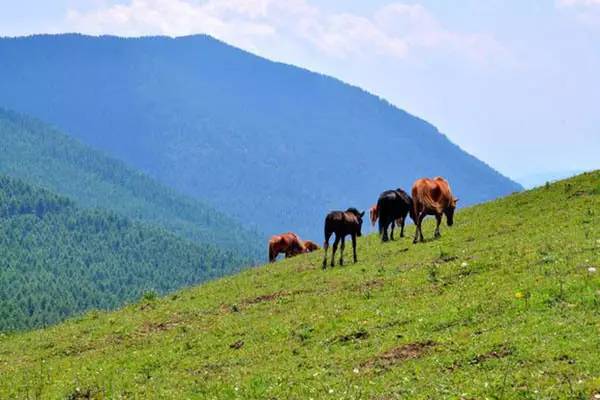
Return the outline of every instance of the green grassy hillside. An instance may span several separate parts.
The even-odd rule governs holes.
[[[235,251],[242,265],[265,259],[263,242],[258,234],[246,230],[238,223],[200,201],[177,194],[154,180],[122,163],[88,147],[38,120],[0,109],[0,173],[15,177],[73,199],[80,205],[89,208],[102,208],[111,210],[129,218],[160,226],[175,234],[201,244],[213,244],[225,249]]]
[[[521,398],[525,399],[594,398],[600,387],[600,171],[458,212],[454,229],[444,227],[441,239],[413,246],[409,237],[383,245],[372,235],[359,241],[359,264],[323,271],[319,268],[322,254],[318,253],[255,269],[157,300],[149,299],[114,313],[94,313],[52,328],[24,334],[3,336],[0,341],[0,398],[138,398],[257,399],[440,399],[494,399]],[[425,232],[430,239],[433,230],[430,220]]]
[[[240,260],[230,253],[225,253],[213,246],[195,244],[160,229],[140,224],[107,211],[78,209],[71,200],[0,175],[0,332],[48,325],[93,308],[112,309],[138,299],[147,291],[165,293],[220,276],[226,271],[238,271]]]

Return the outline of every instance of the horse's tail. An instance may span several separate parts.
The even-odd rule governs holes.
[[[277,255],[275,247],[275,244],[273,240],[270,240],[268,246],[268,250],[269,262],[272,263],[276,261]]]
[[[419,212],[418,208],[420,200],[419,198],[420,194],[416,187],[413,187],[411,201],[410,213],[413,220],[416,225],[418,223],[417,219],[418,219]]]
[[[411,196],[407,196],[408,206],[408,212],[412,220],[416,223],[416,211],[415,207],[414,202]]]

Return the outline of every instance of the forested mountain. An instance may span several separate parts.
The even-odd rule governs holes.
[[[272,62],[229,46],[208,36],[195,36],[178,38],[152,37],[135,39],[60,35],[0,39],[0,104],[49,121],[90,145],[106,151],[179,191],[203,198],[246,223],[253,223],[266,233],[292,229],[304,234],[321,235],[323,215],[329,210],[351,206],[366,207],[372,204],[382,190],[401,186],[408,188],[417,177],[443,175],[449,179],[463,205],[490,199],[521,189],[519,185],[502,176],[452,143],[433,126],[360,89],[331,78],[291,66]]]
[[[37,120],[11,112],[0,109],[0,173],[19,178],[67,197],[88,208],[105,208],[119,213],[127,217],[161,226],[174,233],[197,243],[208,243],[237,253],[239,263],[247,264],[265,258],[262,242],[257,234],[251,232],[213,208],[197,200],[180,195],[145,175],[127,167],[124,163],[106,156],[95,150]]]
[[[0,177],[0,331],[29,328],[47,325],[92,308],[108,309],[139,298],[146,290],[163,293],[220,276],[225,272],[236,272],[241,262],[233,253],[226,253],[212,246],[195,244],[157,228],[143,225],[112,213],[99,210],[80,210],[71,200],[5,176]]]

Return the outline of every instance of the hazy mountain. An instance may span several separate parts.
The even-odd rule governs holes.
[[[433,126],[360,89],[331,78],[291,66],[272,62],[232,47],[207,36],[176,38],[152,37],[136,39],[58,35],[0,40],[0,104],[39,117],[56,125],[88,144],[105,151],[182,192],[205,199],[249,225],[255,225],[265,232],[295,230],[302,234],[321,235],[323,215],[329,210],[351,206],[366,207],[374,203],[381,190],[402,186],[406,188],[418,177],[440,175],[447,176],[463,205],[487,200],[521,189],[519,185],[502,176],[452,143]]]

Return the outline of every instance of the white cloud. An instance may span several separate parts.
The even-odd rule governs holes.
[[[237,46],[268,55],[273,45],[293,47],[301,46],[330,57],[346,59],[358,56],[380,56],[403,59],[417,53],[442,51],[477,62],[493,62],[506,57],[507,53],[498,42],[489,36],[449,31],[422,6],[395,2],[381,8],[372,15],[327,12],[306,0],[206,0],[202,2],[187,0],[131,0],[125,4],[109,5],[86,11],[70,10],[67,16],[68,29],[91,34],[114,34],[128,36],[155,34],[177,36],[199,33],[206,33]]]

